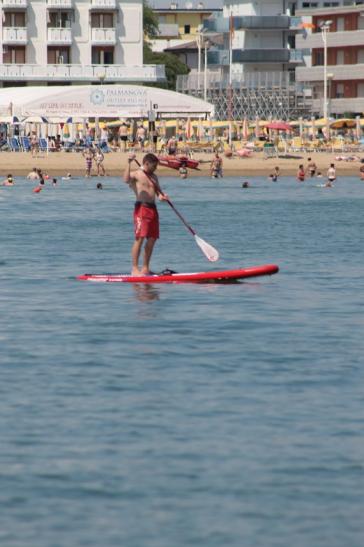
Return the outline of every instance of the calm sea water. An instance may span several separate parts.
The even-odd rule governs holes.
[[[1,363],[0,404],[0,545],[6,547],[120,547],[242,547],[362,547],[364,540],[364,403],[363,238],[364,184],[357,179],[340,179],[333,190],[314,187],[318,180],[300,185],[288,177],[272,184],[261,178],[252,179],[253,189],[242,190],[242,179],[163,181],[164,188],[201,237],[215,245],[221,252],[221,269],[277,262],[282,270],[278,275],[233,285],[186,285],[142,286],[88,284],[75,281],[75,275],[86,272],[129,271],[132,198],[129,189],[113,178],[104,180],[104,191],[95,190],[96,180],[61,182],[57,188],[47,187],[39,195],[31,194],[33,184],[20,179],[14,188],[0,188],[0,359]],[[196,271],[212,268],[168,206],[160,204],[162,238],[156,248],[153,265],[156,270]]]

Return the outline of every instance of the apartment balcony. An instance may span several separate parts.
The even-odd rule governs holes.
[[[50,9],[72,9],[73,7],[73,0],[47,0],[47,7]]]
[[[136,66],[114,65],[68,65],[64,64],[48,65],[12,64],[0,64],[0,80],[7,81],[13,81],[15,80],[28,82],[47,81],[74,82],[99,83],[102,79],[104,83],[119,83],[158,82],[165,80],[165,69],[164,65],[150,65]]]
[[[159,24],[159,38],[178,38],[179,36],[179,28],[178,24]]]
[[[364,97],[358,97],[356,98],[351,98],[329,99],[329,108],[330,114],[342,115],[347,112],[358,113],[362,113],[364,110]],[[323,105],[323,99],[314,99],[312,102],[312,111],[318,113],[322,113]]]
[[[364,30],[356,30],[352,31],[327,32],[327,43],[328,47],[364,46]],[[305,34],[297,35],[296,40],[296,46],[299,48],[307,48],[312,49],[319,48],[323,48],[323,41],[321,32],[317,33]]]
[[[72,45],[72,32],[71,28],[48,28],[48,36],[47,34],[48,45]]]
[[[233,29],[236,31],[243,30],[266,31],[284,31],[292,29],[299,28],[298,18],[294,18],[284,15],[277,16],[233,16]],[[215,17],[216,18],[204,20],[203,25],[204,32],[209,33],[229,33],[229,18]]]
[[[19,27],[3,27],[3,44],[10,45],[27,45],[27,28]]]
[[[329,77],[334,80],[356,80],[363,79],[364,69],[364,64],[348,64],[346,65],[328,65],[327,70]],[[306,82],[323,82],[324,76],[324,66],[315,66],[313,67],[299,67],[296,71],[296,77],[297,81]]]
[[[108,9],[115,10],[117,6],[116,5],[116,0],[91,0],[91,5],[90,9],[93,10],[103,10],[101,11],[108,10]]]
[[[116,32],[115,28],[91,28],[91,39],[92,45],[116,45]]]
[[[238,49],[240,50],[234,49],[232,53],[232,63],[279,63],[281,64],[290,62],[291,58],[290,50],[281,48],[283,49]],[[229,50],[212,50],[208,52],[208,65],[229,65]]]
[[[2,5],[3,9],[9,9],[13,10],[20,9],[27,9],[28,5],[28,0],[3,0]]]

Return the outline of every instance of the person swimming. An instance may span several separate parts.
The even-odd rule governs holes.
[[[8,174],[7,177],[2,183],[3,186],[12,186],[14,185],[14,181],[12,175],[13,174]]]

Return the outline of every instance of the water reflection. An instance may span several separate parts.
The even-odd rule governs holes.
[[[136,283],[132,285],[136,297],[138,301],[145,302],[150,301],[159,300],[160,296],[159,290],[154,286],[150,284],[142,284]]]

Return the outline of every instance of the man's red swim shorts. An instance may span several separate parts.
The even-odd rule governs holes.
[[[134,230],[136,238],[150,238],[159,239],[159,218],[157,209],[156,205],[152,203],[148,203],[136,202],[134,212]]]

